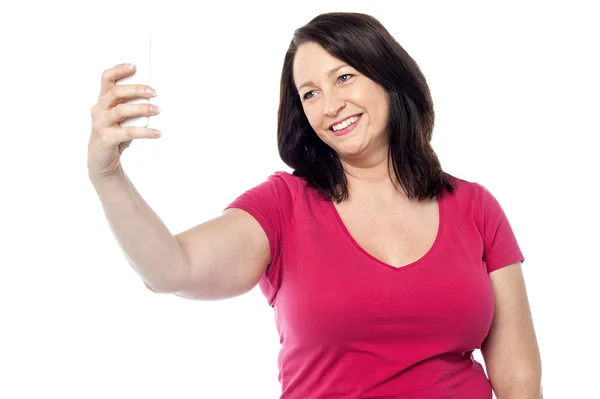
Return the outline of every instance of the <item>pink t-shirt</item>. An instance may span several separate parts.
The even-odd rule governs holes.
[[[438,197],[440,220],[438,234],[430,250],[420,259],[402,268],[394,268],[371,256],[353,240],[331,201],[324,201],[305,181],[286,172],[276,172],[260,184],[246,191],[226,208],[236,207],[250,213],[262,226],[269,240],[272,261],[258,285],[274,310],[275,324],[280,336],[281,348],[278,360],[282,399],[376,398],[381,399],[492,399],[492,389],[482,366],[472,358],[472,351],[480,348],[489,331],[494,311],[494,300],[489,273],[524,259],[508,220],[496,199],[482,185],[452,177],[455,188],[453,195],[445,192]]]

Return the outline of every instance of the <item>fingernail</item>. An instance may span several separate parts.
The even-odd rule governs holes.
[[[130,64],[126,64],[126,69],[133,69],[134,65],[133,63],[128,63]]]

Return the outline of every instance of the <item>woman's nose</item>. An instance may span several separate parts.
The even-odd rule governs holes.
[[[330,116],[334,116],[338,115],[341,110],[345,107],[345,102],[336,91],[324,95],[324,114]]]

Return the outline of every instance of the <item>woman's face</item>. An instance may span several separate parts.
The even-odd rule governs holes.
[[[342,61],[334,57],[318,44],[310,42],[299,46],[294,60],[293,69],[294,82],[298,91],[305,114],[311,126],[321,140],[335,150],[342,159],[353,159],[369,148],[369,152],[381,149],[387,151],[389,137],[387,129],[389,118],[389,98],[384,88]]]

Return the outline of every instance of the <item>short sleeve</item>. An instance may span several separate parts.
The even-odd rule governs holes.
[[[483,260],[486,265],[488,273],[517,262],[522,262],[525,260],[514,233],[507,217],[496,198],[482,185],[476,184],[478,191],[479,201],[480,205],[477,223],[482,234],[483,242]]]
[[[289,229],[293,219],[292,206],[292,198],[289,186],[282,177],[283,172],[277,172],[270,176],[263,182],[243,193],[227,206],[224,210],[231,208],[237,208],[246,211],[256,219],[266,233],[270,247],[271,261],[265,273],[266,278],[273,273],[273,269],[278,269],[281,259],[282,245],[282,241],[286,233]]]

